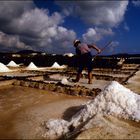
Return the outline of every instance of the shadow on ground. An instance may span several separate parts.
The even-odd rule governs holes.
[[[72,117],[74,115],[82,109],[84,108],[84,105],[80,105],[82,106],[73,106],[68,108],[63,114],[62,118],[65,120],[70,121],[70,120]]]

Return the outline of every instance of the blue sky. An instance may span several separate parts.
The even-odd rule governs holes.
[[[74,52],[74,48],[72,43],[74,39],[78,38],[82,41],[90,44],[95,43],[101,49],[108,41],[113,40],[113,46],[105,50],[103,54],[129,53],[133,54],[136,53],[140,53],[140,18],[139,20],[140,12],[140,1],[99,1],[77,0],[79,1],[69,0],[65,1],[61,0],[31,0],[29,1],[0,1],[0,51],[17,51],[25,49],[29,49],[51,53],[62,54],[67,53]]]

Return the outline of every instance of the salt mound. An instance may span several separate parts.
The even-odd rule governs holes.
[[[36,65],[32,62],[31,62],[26,69],[29,70],[34,70],[38,69]]]
[[[10,72],[11,70],[2,63],[0,63],[0,72]]]
[[[101,115],[113,115],[126,119],[130,119],[138,121],[140,120],[140,95],[137,94],[126,88],[122,85],[115,81],[112,82],[106,87],[95,99],[90,101],[85,104],[83,109],[76,113],[71,119],[71,121],[65,121],[65,123],[60,123],[61,122],[63,122],[63,120],[59,120],[59,122],[59,123],[55,120],[49,120],[51,121],[46,122],[44,127],[48,131],[43,131],[42,136],[44,136],[46,138],[58,138],[72,132],[67,128],[73,128],[73,132],[74,131],[82,125],[80,124],[83,124],[93,117],[100,114]],[[54,122],[55,121],[55,127],[53,122]],[[61,131],[59,129],[57,128],[61,128]]]
[[[10,61],[7,65],[8,66],[14,67],[18,67],[20,65],[17,65],[14,61]]]
[[[65,78],[62,78],[61,82],[62,84],[66,85],[70,82]]]
[[[57,62],[53,62],[55,63],[50,67],[53,68],[58,68],[56,69],[62,68],[66,68],[66,66],[64,65],[60,66]]]
[[[56,62],[50,67],[55,68],[57,68],[61,66]]]
[[[75,55],[72,53],[65,53],[64,56],[73,57]]]

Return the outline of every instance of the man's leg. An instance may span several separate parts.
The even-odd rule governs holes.
[[[87,60],[87,64],[86,62],[87,65],[88,73],[88,84],[92,84],[92,58],[91,54],[89,54],[86,59]]]
[[[74,82],[78,82],[80,80],[81,76],[81,71],[80,73],[78,72],[76,76],[76,79],[71,80]]]
[[[88,72],[88,84],[92,84],[92,72]]]
[[[87,69],[88,67],[88,84],[92,84],[92,61],[89,61],[88,64]]]
[[[76,79],[71,80],[74,82],[78,82],[80,79],[82,75],[82,72],[85,66],[85,61],[84,63],[85,58],[82,54],[79,59],[78,69],[76,77]]]
[[[76,79],[71,80],[74,82],[78,82],[80,79],[82,75],[83,68],[84,68],[83,64],[81,64],[81,66],[80,64],[77,72]]]

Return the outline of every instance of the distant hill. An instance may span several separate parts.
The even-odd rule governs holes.
[[[118,54],[111,55],[109,56],[122,57],[140,57],[140,54],[129,54],[125,53],[122,53]]]
[[[23,50],[16,52],[19,54],[24,54],[37,53],[42,53],[42,52],[31,50]]]
[[[105,55],[98,55],[101,57],[140,57],[140,54],[131,54],[123,53],[119,53],[119,54]]]

